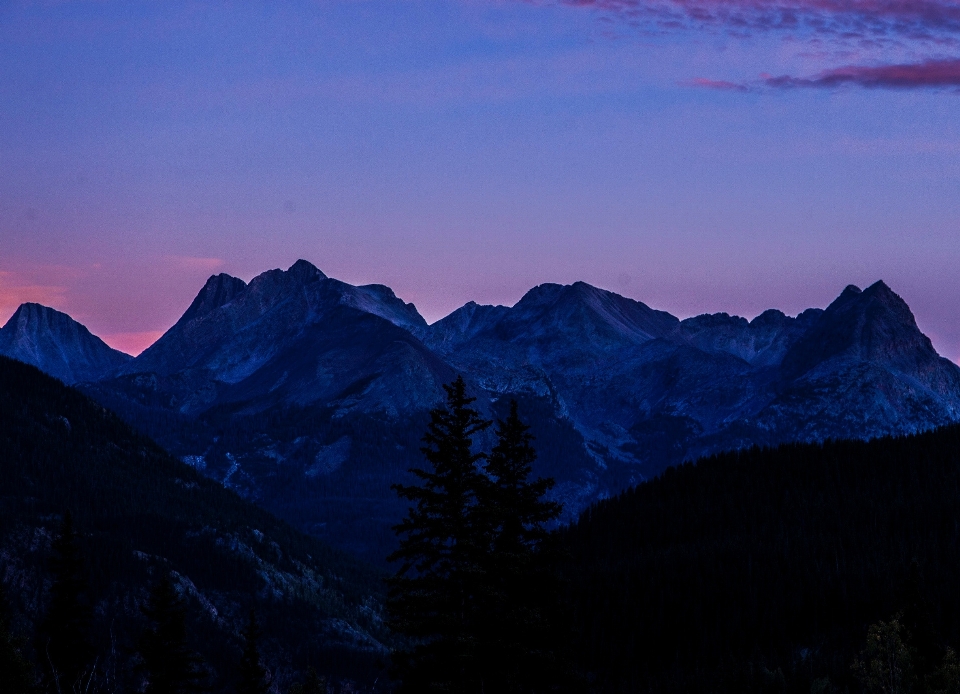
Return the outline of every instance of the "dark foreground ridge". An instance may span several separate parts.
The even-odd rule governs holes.
[[[187,604],[190,645],[211,664],[215,691],[233,688],[241,652],[240,636],[252,607],[256,609],[264,631],[262,650],[282,692],[311,666],[323,675],[371,682],[377,677],[389,643],[381,623],[381,575],[318,540],[302,534],[171,456],[88,398],[30,366],[0,356],[0,576],[12,608],[14,632],[29,638],[49,604],[51,543],[67,510],[78,533],[94,617],[92,636],[102,668],[112,668],[119,681],[136,676],[132,668],[137,636],[145,626],[141,609],[150,585],[166,574]]]
[[[581,641],[578,649],[601,690],[611,692],[872,692],[857,679],[851,664],[864,646],[869,625],[898,617],[911,660],[914,684],[894,691],[937,692],[932,673],[950,648],[960,644],[960,427],[952,426],[919,435],[862,442],[828,442],[725,454],[667,470],[661,477],[594,505],[563,534],[571,554],[569,573]]]

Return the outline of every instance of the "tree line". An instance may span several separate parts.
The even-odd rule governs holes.
[[[610,692],[761,692],[803,694],[818,692],[873,692],[925,694],[956,689],[956,654],[960,639],[960,427],[952,426],[909,437],[789,445],[733,451],[669,469],[661,476],[590,507],[576,523],[558,531],[570,556],[563,562],[575,624],[575,651],[583,669],[594,674],[596,688]]]

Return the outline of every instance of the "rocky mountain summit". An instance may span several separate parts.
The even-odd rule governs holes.
[[[911,433],[960,420],[960,367],[939,356],[919,329],[907,304],[881,281],[864,290],[849,286],[827,309],[808,309],[794,318],[772,309],[751,320],[720,313],[681,320],[631,299],[583,283],[535,286],[512,307],[467,304],[432,326],[384,285],[352,286],[329,277],[302,259],[286,271],[271,270],[247,283],[227,275],[212,276],[180,320],[147,351],[82,388],[194,466],[306,530],[372,558],[382,557],[393,538],[389,528],[404,511],[388,487],[420,461],[419,442],[429,410],[442,399],[442,384],[463,373],[485,415],[494,419],[516,398],[537,439],[540,474],[554,476],[569,519],[590,502],[648,478],[681,461],[746,446]]]
[[[35,303],[23,303],[0,330],[0,354],[35,366],[68,384],[84,381],[94,381],[113,373],[133,357],[111,348],[82,325],[66,314]]]

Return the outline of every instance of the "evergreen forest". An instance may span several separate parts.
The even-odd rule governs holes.
[[[955,652],[960,645],[960,427],[953,426],[914,436],[859,442],[834,441],[819,445],[794,445],[729,453],[668,469],[662,476],[595,505],[560,533],[567,551],[566,568],[580,661],[598,690],[610,692],[958,692]]]

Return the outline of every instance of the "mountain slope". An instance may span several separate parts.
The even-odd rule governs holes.
[[[50,539],[62,514],[69,509],[79,532],[92,586],[98,639],[118,638],[120,650],[133,647],[142,622],[137,606],[146,596],[146,585],[161,572],[171,572],[190,606],[195,645],[216,668],[220,685],[225,687],[240,651],[237,636],[248,609],[255,606],[265,627],[265,648],[282,682],[312,664],[337,676],[376,676],[376,661],[383,656],[386,634],[378,617],[382,591],[379,574],[313,538],[307,537],[172,457],[91,400],[27,365],[0,357],[0,561],[0,573],[22,621],[29,623],[43,613],[49,576],[46,569]]]
[[[932,641],[931,659],[940,658],[942,646],[960,646],[960,552],[960,524],[960,427],[952,426],[912,437],[884,438],[868,442],[834,442],[732,452],[668,470],[660,477],[593,506],[561,534],[570,557],[571,602],[584,666],[595,674],[599,691],[720,692],[769,691],[860,691],[850,665],[864,645],[868,625],[904,611],[900,618],[920,645]]]
[[[36,366],[45,372],[69,384],[85,381],[95,381],[111,373],[133,358],[111,348],[66,314],[36,303],[24,303],[0,330],[0,354]]]

